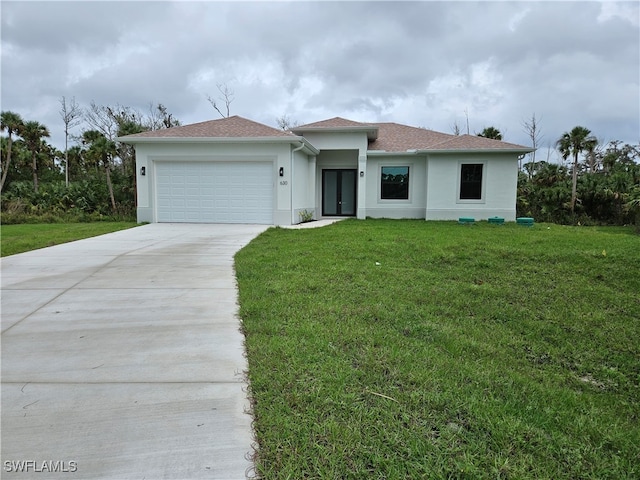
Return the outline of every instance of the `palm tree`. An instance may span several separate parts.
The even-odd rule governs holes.
[[[502,135],[500,131],[491,125],[490,127],[485,127],[481,133],[477,134],[477,136],[493,139],[498,140],[502,140]]]
[[[88,170],[86,165],[84,164],[82,155],[83,151],[79,145],[75,145],[70,147],[66,153],[67,157],[67,167],[69,170],[69,180],[71,181],[75,174],[76,179],[79,175],[85,174]],[[73,176],[71,172],[76,172]]]
[[[101,161],[105,169],[107,185],[110,197],[112,209],[115,213],[116,206],[111,178],[111,160],[116,153],[116,145],[114,141],[110,140],[103,134],[99,131],[95,130],[84,131],[82,138],[82,142],[88,146],[88,154],[98,163]]]
[[[9,111],[4,111],[0,113],[0,126],[2,131],[7,130],[8,138],[6,156],[6,161],[4,165],[2,165],[2,174],[0,182],[0,193],[2,190],[5,183],[11,162],[12,144],[13,142],[12,135],[17,134],[23,125],[23,121],[19,114]]]
[[[576,126],[569,132],[565,132],[556,143],[556,145],[565,161],[571,155],[573,158],[572,179],[571,212],[574,213],[576,201],[578,162],[578,155],[585,151],[589,152],[593,150],[597,144],[597,139],[591,135],[591,131],[585,127],[580,126]]]
[[[37,157],[42,145],[42,141],[43,137],[49,137],[50,134],[46,126],[43,125],[36,121],[29,121],[24,123],[19,132],[26,144],[27,148],[31,153],[32,157],[32,163],[34,187],[34,190],[37,194],[38,190]]]

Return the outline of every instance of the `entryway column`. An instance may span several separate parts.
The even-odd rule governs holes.
[[[357,173],[358,177],[357,186],[357,219],[366,219],[366,195],[367,173],[366,169],[367,161],[366,151],[364,154],[361,150],[358,159],[358,169]]]
[[[316,175],[317,175],[316,166],[316,156],[309,156],[308,172],[309,171],[307,188],[308,194],[307,200],[308,204],[313,206],[314,215],[313,218],[318,219],[321,214],[321,207],[319,210],[318,208],[316,188],[317,184]]]

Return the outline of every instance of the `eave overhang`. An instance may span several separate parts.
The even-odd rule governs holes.
[[[115,139],[120,142],[134,145],[139,144],[199,144],[203,143],[216,144],[253,144],[257,143],[280,144],[293,144],[304,145],[303,151],[308,154],[313,155],[319,154],[319,150],[303,137],[299,136],[265,137],[141,137],[124,136]]]
[[[367,139],[371,141],[377,139],[378,135],[378,127],[374,126],[344,126],[340,127],[310,127],[294,128],[290,130],[295,134],[314,133],[367,133]]]
[[[395,156],[393,157],[402,156],[415,156],[419,153],[415,150],[403,151],[396,151],[374,150],[367,150],[367,156],[373,156],[371,157],[380,156]]]
[[[421,149],[423,150],[415,149],[416,150],[398,151],[370,150],[367,151],[367,156],[410,156],[436,154],[495,154],[499,153],[516,154],[525,154],[533,152],[536,149],[432,149]]]
[[[501,149],[438,149],[418,150],[417,153],[422,154],[431,154],[435,153],[440,154],[477,154],[482,153],[486,154],[489,153],[494,154],[498,153],[527,154],[536,150],[532,148],[503,148]]]

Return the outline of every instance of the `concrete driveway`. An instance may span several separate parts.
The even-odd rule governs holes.
[[[234,225],[151,224],[128,230],[4,258],[1,263],[2,282],[1,401],[2,478],[165,479],[239,479],[251,468],[250,456],[253,438],[243,373],[246,368],[242,335],[238,325],[233,255],[267,226]]]

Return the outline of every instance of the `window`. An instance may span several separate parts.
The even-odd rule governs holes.
[[[381,199],[409,199],[409,166],[404,166],[384,167],[381,168]]]
[[[483,164],[461,164],[460,191],[460,200],[482,200],[482,186]]]

